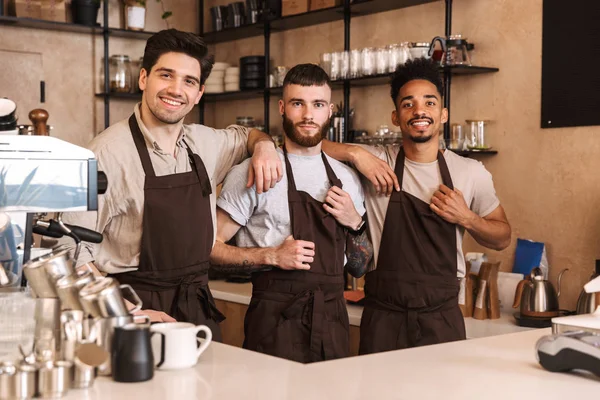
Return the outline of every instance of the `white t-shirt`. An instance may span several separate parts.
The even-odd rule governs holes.
[[[443,155],[448,167],[454,187],[463,193],[466,203],[473,212],[482,217],[486,216],[496,209],[500,203],[495,191],[491,174],[485,168],[481,162],[460,156],[450,151],[444,151]],[[442,183],[442,179],[437,160],[430,163],[419,163],[405,159],[404,175],[401,189],[429,204],[433,195]],[[383,195],[377,195],[373,186],[366,178],[362,177],[364,187],[365,199],[369,221],[369,229],[374,249],[374,256],[370,271],[376,268],[379,250],[385,218],[390,197]],[[380,146],[360,146],[384,161],[394,170],[400,146],[396,145]],[[457,226],[456,232],[457,242],[457,259],[458,277],[464,277],[466,266],[462,248],[464,228]]]
[[[236,246],[241,247],[272,247],[280,245],[288,236],[292,235],[288,202],[288,182],[285,168],[283,151],[279,150],[279,154],[283,164],[284,178],[269,191],[259,194],[255,191],[255,187],[246,188],[248,169],[250,160],[245,161],[231,169],[225,180],[219,197],[217,201],[217,206],[225,211],[242,227],[236,235]],[[330,187],[324,164],[320,154],[315,156],[303,156],[288,154],[297,190],[306,192],[317,201],[323,202]],[[358,174],[351,168],[338,161],[326,156],[329,163],[337,177],[342,181],[343,188],[351,197],[357,212],[362,216],[365,212],[363,192]]]

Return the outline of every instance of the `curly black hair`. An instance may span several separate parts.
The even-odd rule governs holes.
[[[400,90],[404,85],[410,81],[420,79],[428,81],[435,85],[441,97],[443,90],[443,84],[438,65],[435,61],[428,59],[422,57],[408,61],[404,64],[397,67],[391,78],[391,96],[395,105]]]

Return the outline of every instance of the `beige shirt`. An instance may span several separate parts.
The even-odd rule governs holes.
[[[485,217],[497,208],[500,203],[495,191],[491,174],[485,168],[481,162],[459,156],[451,151],[444,151],[444,158],[447,164],[454,187],[462,192],[470,209],[481,217]],[[403,174],[402,190],[416,197],[429,204],[434,193],[442,183],[442,179],[437,160],[431,163],[419,163],[406,159]],[[370,232],[374,250],[374,258],[369,270],[370,271],[376,268],[382,233],[389,201],[389,197],[382,195],[377,195],[373,186],[366,178],[362,177]],[[386,162],[394,170],[397,155],[400,147],[396,145],[380,146],[360,146]],[[464,228],[456,226],[458,277],[465,277],[465,261],[462,248]]]
[[[92,140],[88,147],[94,152],[98,161],[98,168],[106,173],[108,180],[108,189],[106,193],[98,196],[98,212],[64,213],[63,220],[67,223],[83,226],[103,233],[104,237],[102,244],[84,243],[77,265],[81,265],[94,260],[100,270],[110,274],[135,270],[139,263],[144,205],[144,186],[145,174],[126,119],[113,125]],[[183,140],[187,143],[192,151],[200,156],[211,180],[212,192],[210,200],[214,231],[216,236],[216,186],[222,182],[230,168],[248,157],[247,144],[249,129],[233,125],[225,129],[215,129],[196,124],[184,125],[177,142],[177,157],[175,158],[161,149],[141,121],[138,104],[135,108],[134,112],[146,142],[153,167],[157,176],[179,173],[190,172],[191,168]],[[59,245],[64,248],[74,249],[73,241],[66,237],[59,240]]]

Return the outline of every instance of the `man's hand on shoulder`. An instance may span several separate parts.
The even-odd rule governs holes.
[[[274,187],[276,183],[282,179],[282,163],[273,142],[268,140],[262,140],[255,145],[250,167],[248,173],[247,187],[249,188],[256,184],[256,193],[263,193]]]

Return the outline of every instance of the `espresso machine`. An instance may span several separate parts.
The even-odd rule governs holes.
[[[92,151],[50,136],[5,135],[0,138],[0,288],[24,286],[25,282],[22,278],[22,267],[31,257],[33,231],[56,237],[60,235],[51,232],[50,225],[40,220],[36,227],[35,221],[49,213],[54,212],[95,211],[98,206],[98,195],[105,192],[107,185],[105,174],[98,171],[96,159]]]

